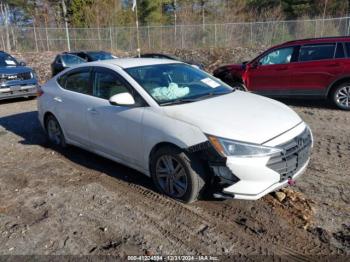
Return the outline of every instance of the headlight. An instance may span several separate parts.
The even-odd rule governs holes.
[[[35,70],[34,69],[31,73],[31,78],[33,78],[37,79],[37,75]]]
[[[255,144],[252,144],[241,142],[230,140],[209,135],[208,138],[211,143],[218,153],[219,153],[223,156],[247,157],[263,157],[272,155],[278,153],[282,152],[282,149],[272,147],[268,147]]]

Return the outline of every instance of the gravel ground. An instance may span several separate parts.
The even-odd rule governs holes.
[[[151,181],[138,172],[75,147],[59,150],[50,147],[38,122],[35,100],[18,99],[0,102],[0,255],[113,255],[121,258],[127,255],[180,255],[217,255],[230,260],[240,258],[254,260],[255,255],[267,255],[271,257],[305,261],[330,255],[346,260],[345,255],[350,256],[350,160],[350,113],[332,109],[322,102],[302,101],[285,101],[294,108],[311,127],[314,133],[315,143],[311,162],[307,171],[297,182],[296,187],[283,189],[278,196],[287,196],[281,201],[274,193],[256,201],[245,201],[233,200],[219,201],[208,198],[189,205],[185,205],[158,194]]]

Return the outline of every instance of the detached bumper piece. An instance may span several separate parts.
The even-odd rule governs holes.
[[[283,149],[282,153],[276,156],[271,157],[266,166],[280,174],[280,182],[286,181],[294,176],[305,164],[308,160],[311,152],[312,140],[311,133],[307,127],[300,135],[288,142],[278,146]]]
[[[231,171],[227,166],[211,166],[211,168],[214,174],[211,185],[211,190],[215,198],[226,199],[230,199],[234,198],[234,194],[227,194],[223,192],[223,189],[233,185],[234,184],[240,181]]]

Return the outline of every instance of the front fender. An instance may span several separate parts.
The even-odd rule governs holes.
[[[157,145],[161,143],[168,143],[173,144],[179,147],[184,149],[197,144],[207,141],[207,138],[201,130],[197,127],[179,120],[174,119],[162,114],[157,113],[148,108],[144,113],[143,122],[142,128],[143,128],[143,155],[142,167],[149,172],[149,160],[150,154],[153,148]]]

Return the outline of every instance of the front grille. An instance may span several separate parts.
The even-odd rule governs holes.
[[[18,79],[23,80],[28,80],[32,78],[32,76],[31,72],[23,72],[25,73],[21,73],[17,74]]]
[[[11,74],[7,74],[2,76],[1,79],[2,83],[4,81],[21,80],[28,80],[32,78],[32,76],[31,72],[22,72],[24,73]]]
[[[280,182],[284,181],[290,177],[291,177],[302,168],[309,158],[311,151],[312,139],[310,131],[307,127],[302,133],[290,141],[286,143],[277,146],[284,151],[279,155],[271,157],[266,166],[280,174]]]

